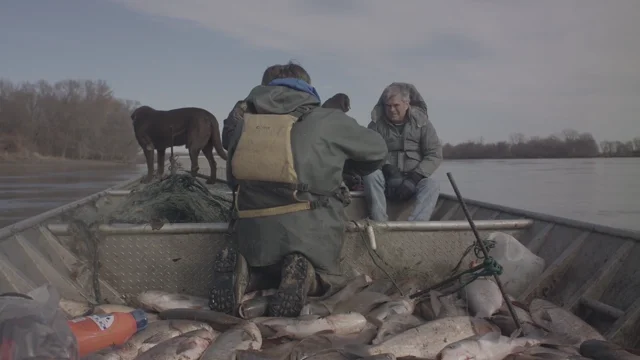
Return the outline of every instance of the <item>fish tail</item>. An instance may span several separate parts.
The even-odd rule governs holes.
[[[530,347],[538,345],[544,345],[552,347],[557,347],[574,346],[580,344],[580,339],[574,336],[568,334],[558,333],[551,333],[544,335],[537,333],[533,334],[529,334],[525,337],[513,339],[521,346],[524,347]]]
[[[266,337],[266,339],[272,340],[280,338],[289,336],[290,335],[286,330],[280,329],[276,331],[275,334]]]
[[[546,345],[555,346],[578,346],[582,342],[580,338],[569,334],[559,333],[550,333],[545,336],[541,338],[541,343]]]
[[[366,316],[365,315],[365,319],[370,323],[376,327],[379,328],[382,326],[383,323],[384,322],[374,317]]]
[[[520,336],[522,332],[522,327],[518,328],[511,334],[509,338],[512,340]]]
[[[357,344],[348,344],[344,346],[343,350],[348,353],[351,354],[361,357],[366,357],[372,355],[370,351],[370,347],[369,345]]]

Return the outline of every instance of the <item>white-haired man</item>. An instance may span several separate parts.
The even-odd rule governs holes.
[[[377,131],[387,143],[388,155],[385,164],[382,168],[364,177],[365,196],[368,204],[371,218],[375,221],[387,221],[387,198],[398,201],[406,201],[414,197],[416,198],[415,207],[408,221],[428,221],[435,207],[440,191],[438,182],[431,177],[442,162],[442,145],[428,116],[426,103],[413,84],[395,82],[385,88],[371,114],[371,121],[367,128]]]

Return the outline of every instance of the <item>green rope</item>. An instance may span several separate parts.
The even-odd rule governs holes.
[[[484,259],[484,255],[478,243],[474,242],[473,244],[466,248],[461,257],[459,261],[451,272],[452,274],[457,272],[462,264],[465,257],[473,250],[476,258],[480,259]],[[488,252],[491,249],[495,248],[496,242],[493,240],[482,240]]]
[[[490,257],[484,259],[482,264],[472,268],[464,271],[455,276],[454,278],[460,278],[466,274],[472,274],[468,280],[462,281],[462,284],[454,289],[443,294],[440,296],[445,296],[451,294],[460,290],[479,278],[482,277],[495,275],[500,276],[503,272],[503,268],[496,260]]]
[[[462,285],[456,287],[452,290],[447,290],[446,292],[442,293],[440,297],[449,295],[458,291],[477,279],[481,277],[495,275],[500,276],[503,272],[503,268],[496,260],[491,257],[489,257],[483,260],[482,264],[473,267],[450,277],[424,290],[422,290],[410,296],[411,299],[423,299],[432,290],[443,288],[446,285],[451,283],[467,274],[471,274],[470,279],[462,282]]]

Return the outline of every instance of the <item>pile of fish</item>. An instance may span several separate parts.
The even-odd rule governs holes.
[[[489,278],[480,278],[459,291],[447,295],[433,290],[422,299],[413,299],[408,295],[416,292],[416,287],[410,280],[396,284],[383,280],[373,281],[368,275],[357,275],[337,292],[320,298],[311,298],[297,318],[264,317],[268,300],[275,290],[258,291],[244,296],[238,318],[209,310],[206,299],[157,291],[147,291],[138,295],[135,305],[157,314],[145,329],[132,336],[124,345],[102,350],[86,357],[93,360],[196,360],[276,360],[427,359],[437,360],[566,359],[609,359],[640,360],[633,349],[624,349],[606,341],[595,329],[570,312],[542,299],[535,299],[527,305],[512,301],[522,326],[519,332],[494,281]],[[92,312],[132,311],[132,308],[116,305],[101,305]],[[68,302],[60,305],[70,317],[83,310]]]

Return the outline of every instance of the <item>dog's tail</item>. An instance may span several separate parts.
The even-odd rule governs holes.
[[[211,141],[217,153],[222,159],[227,160],[227,154],[224,149],[222,145],[221,134],[220,135],[219,125],[216,117],[214,115],[212,118],[212,122],[211,127],[212,125],[211,137],[210,141]]]

